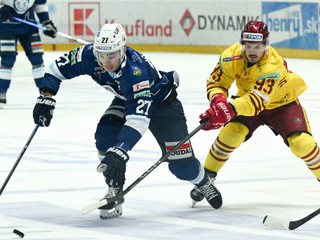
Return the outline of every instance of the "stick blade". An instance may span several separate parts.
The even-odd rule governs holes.
[[[283,220],[270,216],[266,215],[263,220],[263,224],[268,227],[273,228],[280,229],[284,229],[288,230],[289,228],[289,224],[291,224],[287,221]]]
[[[83,208],[82,207],[81,214],[84,215],[103,206],[107,204],[108,204],[108,203],[107,199],[103,198],[105,199],[101,199],[101,200],[88,205]]]

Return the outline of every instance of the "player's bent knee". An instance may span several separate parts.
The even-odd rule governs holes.
[[[236,147],[240,146],[241,143],[243,143],[246,137],[249,132],[249,130],[246,126],[241,123],[237,122],[230,122],[223,128],[221,130],[219,134],[219,140],[225,144],[226,144],[229,146]]]
[[[10,54],[12,55],[8,55],[2,56],[1,61],[1,68],[6,69],[12,69],[16,60],[16,55],[14,54]]]
[[[189,181],[193,181],[198,177],[199,173],[199,162],[194,158],[187,158],[189,159],[179,160],[170,160],[168,161],[169,165],[169,169],[173,175],[174,175],[179,179]]]
[[[33,67],[34,68],[40,66],[42,66],[44,63],[43,59],[43,55],[41,54],[32,54],[28,56],[28,58]]]
[[[300,134],[295,134],[289,137],[288,140],[289,146],[293,154],[299,157],[302,157],[308,155],[315,147],[317,145],[314,139],[310,134],[306,133],[298,133]]]

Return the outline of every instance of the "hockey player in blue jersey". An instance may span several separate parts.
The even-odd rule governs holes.
[[[0,72],[0,108],[3,108],[7,102],[6,94],[10,86],[12,75],[12,69],[16,60],[17,50],[17,41],[19,41],[24,50],[26,55],[32,66],[32,73],[36,85],[38,88],[45,71],[43,60],[43,50],[40,36],[37,28],[14,20],[12,17],[17,17],[31,22],[36,23],[36,15],[43,26],[47,28],[44,32],[45,35],[55,38],[57,30],[52,21],[49,19],[48,8],[46,4],[46,0],[2,0],[0,3],[0,55],[1,59]]]
[[[129,152],[141,138],[148,128],[156,139],[162,151],[163,155],[185,137],[188,133],[183,107],[177,97],[176,89],[179,83],[179,77],[175,71],[167,72],[158,71],[142,54],[126,45],[126,34],[121,24],[105,24],[96,36],[94,43],[79,47],[62,56],[49,66],[50,71],[46,73],[41,85],[42,94],[38,98],[33,113],[34,120],[37,124],[40,116],[46,117],[43,126],[49,126],[55,106],[55,100],[51,97],[58,92],[60,85],[64,80],[73,78],[80,75],[90,75],[92,79],[114,95],[114,99],[101,117],[95,133],[96,145],[100,161],[96,171],[103,173],[108,189],[105,198],[114,197],[122,191],[125,181],[126,163],[129,159]],[[204,195],[213,208],[219,208],[222,204],[221,195],[205,172],[203,167],[194,155],[189,139],[173,154],[167,160],[170,171],[179,179],[188,181],[197,186]],[[124,198],[119,201],[110,203],[100,208],[100,218],[105,219],[121,216],[122,212],[122,205]]]

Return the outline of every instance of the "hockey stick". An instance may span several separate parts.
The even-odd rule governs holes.
[[[47,28],[39,24],[36,24],[32,22],[21,19],[16,17],[11,17],[14,19],[20,22],[36,27],[39,29],[43,30],[43,31],[47,30]],[[86,41],[78,38],[75,38],[67,34],[57,31],[56,33],[59,35],[68,39],[76,41],[83,44],[88,44],[90,43]]]
[[[282,229],[286,229],[293,230],[299,227],[315,217],[320,214],[320,208],[310,214],[305,217],[295,221],[287,221],[272,217],[266,215],[263,220],[263,224],[268,227]]]
[[[121,193],[115,197],[109,198],[108,199],[104,198],[99,201],[96,202],[88,205],[84,207],[81,211],[82,215],[86,214],[92,211],[109,203],[115,202],[116,201],[122,198],[131,190],[137,185],[147,176],[163,162],[173,153],[188,140],[193,136],[200,130],[201,130],[206,123],[207,123],[208,119],[205,119],[200,122],[200,125],[196,128],[183,139],[173,148],[169,151],[156,162],[146,171]]]
[[[39,121],[35,127],[32,133],[26,143],[20,154],[17,159],[8,175],[3,184],[0,190],[0,197],[10,179],[19,163],[28,147],[31,142],[37,131],[40,126],[40,125],[44,120],[43,116],[40,116]]]

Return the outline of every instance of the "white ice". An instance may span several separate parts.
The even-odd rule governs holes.
[[[100,117],[111,101],[112,96],[86,76],[82,76],[64,83],[56,97],[57,105],[50,128],[39,128],[37,132],[0,197],[0,239],[14,239],[18,237],[12,233],[15,228],[25,233],[25,239],[66,239],[173,240],[210,239],[229,240],[252,239],[256,240],[291,239],[308,240],[319,239],[320,215],[294,231],[267,228],[261,223],[266,214],[289,221],[300,219],[320,207],[320,184],[307,168],[303,162],[292,154],[279,136],[275,136],[267,127],[262,127],[257,130],[252,138],[233,153],[229,161],[219,173],[216,184],[223,194],[224,203],[222,208],[218,210],[212,209],[205,200],[192,209],[189,194],[192,185],[177,179],[167,170],[167,164],[163,163],[125,196],[124,213],[120,218],[108,220],[100,220],[97,210],[84,216],[79,213],[84,206],[100,199],[104,195],[106,188],[103,178],[96,170],[98,160],[94,142],[95,127]],[[0,185],[4,182],[22,150],[35,126],[32,117],[32,110],[38,94],[31,75],[31,67],[23,52],[20,52],[14,70],[12,83],[7,96],[8,103],[4,110],[0,110],[0,156],[1,160],[0,175]],[[161,70],[177,70],[180,75],[179,99],[183,102],[190,132],[198,126],[198,115],[208,107],[205,91],[205,81],[218,60],[218,55],[203,54],[155,53],[145,52],[146,56]],[[319,60],[287,59],[290,69],[303,76],[310,87],[300,99],[308,114],[314,137],[320,142],[320,113]],[[148,131],[130,154],[131,158],[127,165],[126,186],[133,182],[161,157],[159,147]],[[200,131],[191,139],[197,157],[203,162],[218,131]],[[62,54],[61,52],[45,52],[46,65]]]

